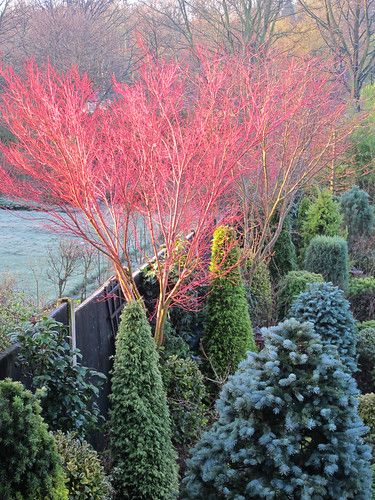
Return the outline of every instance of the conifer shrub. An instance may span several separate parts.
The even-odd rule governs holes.
[[[327,236],[316,236],[310,243],[307,249],[305,257],[304,267],[307,271],[322,275],[325,281],[331,282],[346,292],[348,287],[349,277],[349,263],[347,242],[343,238]]]
[[[370,203],[368,193],[356,186],[353,187],[353,188],[342,195],[340,201],[345,224],[348,229],[348,238],[349,248],[352,248],[353,243],[361,236],[367,237],[374,231],[375,225],[375,219],[374,208]]]
[[[312,323],[317,334],[321,335],[323,342],[332,345],[337,348],[340,358],[350,371],[357,372],[356,345],[356,328],[354,319],[349,304],[344,295],[343,291],[329,283],[314,283],[309,286],[307,291],[299,295],[292,305],[289,316],[295,318],[299,321]]]
[[[297,260],[296,251],[291,234],[291,222],[290,217],[286,217],[283,226],[282,230],[273,248],[273,254],[269,264],[269,268],[271,276],[273,282],[277,282],[285,275],[289,272],[297,268]]]
[[[240,249],[237,243],[234,229],[227,226],[220,226],[214,233],[212,248],[212,256],[210,268],[213,277],[207,302],[205,330],[203,338],[204,349],[215,377],[225,381],[227,376],[235,371],[240,361],[244,359],[248,350],[255,350],[255,344],[251,322],[249,314],[245,288],[241,274],[239,263],[240,257]]]
[[[370,320],[368,321],[358,322],[357,320],[356,325],[356,326],[359,332],[360,331],[368,328],[372,328],[375,329],[375,320]]]
[[[297,207],[297,211],[295,220],[294,225],[294,230],[292,234],[296,249],[298,257],[298,261],[303,260],[303,255],[305,242],[303,236],[303,226],[306,218],[306,214],[309,209],[312,202],[311,198],[305,194],[300,200]]]
[[[269,269],[265,262],[259,262],[251,276],[251,280],[246,280],[247,298],[249,306],[249,311],[250,317],[254,326],[267,326],[272,321],[273,313],[273,302],[272,287]],[[252,262],[251,258],[247,263],[247,273],[251,273]]]
[[[203,380],[203,376],[198,367],[197,363],[190,359],[182,359],[174,355],[167,358],[161,365],[161,372],[163,381],[167,396],[168,405],[172,423],[172,440],[175,446],[189,447],[198,439],[207,422],[205,401],[206,397],[206,390]]]
[[[63,433],[59,431],[54,434],[58,452],[62,459],[62,465],[67,480],[66,485],[69,492],[69,500],[104,500],[108,499],[111,493],[111,487],[108,479],[106,476],[98,454],[89,443],[80,439],[73,433]]]
[[[373,328],[368,328],[357,331],[357,344],[358,364],[359,372],[357,375],[358,386],[363,393],[372,392],[375,390],[375,383],[374,385],[375,377],[375,327]]]
[[[49,432],[46,424],[41,417],[41,408],[36,396],[24,388],[21,383],[7,379],[0,381],[0,499],[5,500],[35,500],[39,499],[68,500],[68,493],[65,483],[65,478],[53,436]]]
[[[340,210],[340,204],[334,200],[330,191],[326,189],[326,190],[319,191],[316,197],[306,211],[304,220],[302,224],[302,232],[304,247],[306,248],[312,239],[317,236],[336,236],[342,234],[343,217]]]
[[[358,321],[364,321],[375,320],[375,277],[361,277],[350,279],[349,283],[348,296],[354,316]]]
[[[358,415],[358,393],[355,382],[349,372],[345,370],[333,347],[324,343],[310,324],[291,319],[264,332],[265,348],[258,353],[251,353],[225,385],[217,404],[218,419],[192,450],[183,484],[184,498],[213,500],[220,499],[256,499],[260,498],[289,499],[348,499],[369,500],[371,492],[370,446],[364,442],[365,429]]]
[[[358,408],[359,414],[364,423],[368,428],[365,439],[373,448],[375,445],[375,393],[367,393],[359,396],[359,406]],[[375,461],[375,456],[372,460]]]
[[[299,271],[291,271],[281,280],[277,294],[278,316],[280,320],[284,319],[287,315],[294,299],[301,293],[306,291],[309,284],[317,282],[324,282],[322,275],[308,272],[308,271],[301,270]]]
[[[122,314],[116,341],[116,351],[113,368],[110,419],[110,449],[114,466],[113,473],[113,486],[119,498],[132,498],[140,500],[164,500],[175,498],[178,491],[176,455],[171,442],[171,426],[164,387],[158,365],[159,361],[155,343],[151,335],[151,330],[142,304],[135,301],[126,305]]]

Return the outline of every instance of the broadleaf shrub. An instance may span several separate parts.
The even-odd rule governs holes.
[[[35,324],[30,324],[14,337],[20,345],[18,360],[25,373],[29,374],[33,389],[42,389],[41,396],[42,414],[51,430],[74,431],[84,436],[95,428],[102,419],[96,400],[101,383],[105,376],[96,371],[80,365],[81,355],[79,349],[73,350],[69,342],[66,327],[60,323],[50,318],[44,318]],[[74,355],[78,361],[74,364]]]
[[[8,379],[0,381],[0,499],[5,500],[35,500],[39,499],[68,500],[68,491],[65,485],[65,478],[53,436],[49,433],[48,428],[41,416],[41,409],[37,397],[23,387],[21,383]]]
[[[213,276],[209,295],[207,301],[205,330],[203,338],[203,346],[215,376],[221,380],[225,380],[227,376],[235,371],[240,361],[244,359],[248,350],[255,350],[255,345],[244,285],[239,264],[240,256],[240,249],[237,243],[234,229],[227,226],[222,226],[215,230],[212,246],[212,256],[210,270]]]
[[[358,393],[354,379],[344,368],[333,347],[324,343],[310,324],[291,319],[263,332],[265,339],[265,348],[258,353],[251,353],[225,385],[217,403],[218,419],[193,449],[187,464],[187,472],[183,482],[184,498],[214,500],[223,498],[232,499],[270,498],[279,499],[309,499],[316,498],[369,500],[371,492],[371,449],[364,441],[365,428],[358,415]]]
[[[106,476],[98,454],[88,442],[79,439],[74,433],[69,433],[65,434],[59,431],[54,434],[58,452],[62,459],[62,465],[66,478],[66,483],[69,493],[69,500],[104,500],[110,497],[111,491],[111,486],[109,480]]]
[[[250,258],[247,263],[247,273],[252,273],[250,284],[245,278],[245,284],[247,291],[247,298],[249,306],[249,311],[250,317],[254,326],[267,326],[272,321],[273,313],[273,298],[270,274],[267,264],[263,262],[258,263],[254,271],[251,270],[252,265],[252,261]]]
[[[280,320],[284,319],[287,315],[293,301],[300,293],[305,292],[309,284],[317,282],[324,282],[323,278],[321,274],[309,273],[311,272],[300,270],[302,271],[291,271],[281,280],[277,294],[278,316]]]
[[[364,321],[375,320],[375,277],[361,277],[350,279],[349,283],[348,296],[354,316],[358,321]]]
[[[307,271],[322,275],[325,281],[330,282],[346,291],[348,287],[349,277],[349,263],[347,242],[342,237],[318,236],[311,240],[306,252],[305,257],[304,267]]]
[[[343,217],[340,210],[340,204],[334,200],[330,190],[323,190],[318,192],[316,197],[309,206],[306,211],[304,220],[302,226],[302,232],[305,249],[312,239],[317,236],[331,236],[331,237],[340,235],[342,231]]]
[[[312,323],[317,334],[321,335],[323,342],[334,346],[337,350],[340,357],[344,364],[353,372],[357,372],[356,347],[356,328],[354,319],[350,310],[350,306],[344,295],[343,291],[329,283],[314,283],[309,286],[307,291],[299,295],[292,305],[289,316],[295,318],[299,321]]]
[[[166,391],[168,404],[172,425],[172,440],[175,445],[182,446],[190,446],[197,440],[201,433],[207,422],[205,401],[206,397],[206,391],[202,375],[196,362],[191,359],[182,359],[175,356],[169,356],[161,365],[161,372],[164,386]]]
[[[178,491],[176,455],[171,442],[171,426],[166,397],[159,368],[159,358],[143,306],[135,301],[126,305],[122,314],[116,341],[116,351],[113,368],[110,419],[110,446],[113,463],[113,486],[119,498],[132,498],[142,500],[163,500],[174,498]]]
[[[375,327],[373,328],[366,328],[358,331],[357,336],[357,343],[358,363],[359,373],[357,374],[357,378],[359,387],[363,393],[371,392],[375,391]]]

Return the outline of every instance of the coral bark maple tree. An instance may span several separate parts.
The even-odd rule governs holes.
[[[177,61],[154,61],[149,56],[134,81],[126,83],[114,82],[114,98],[101,105],[88,78],[80,75],[75,68],[61,75],[48,65],[43,71],[30,62],[19,75],[11,69],[3,69],[4,91],[1,97],[0,110],[5,124],[16,140],[1,147],[5,163],[0,172],[1,192],[35,202],[49,213],[56,227],[83,239],[105,254],[112,263],[126,300],[130,301],[141,298],[133,277],[134,251],[151,261],[159,285],[159,295],[156,307],[156,343],[163,343],[163,328],[169,307],[175,304],[188,308],[192,306],[192,293],[197,285],[207,282],[210,239],[215,226],[239,216],[241,209],[235,194],[238,180],[256,170],[256,147],[283,124],[308,106],[314,83],[311,78],[301,82],[301,71],[293,78],[291,71],[296,64],[285,58],[285,66],[269,71],[266,63],[261,68],[253,57],[209,55],[200,50],[198,64],[193,67]],[[329,95],[331,87],[320,82]]]

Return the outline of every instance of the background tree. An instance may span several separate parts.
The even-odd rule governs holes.
[[[315,22],[329,50],[335,58],[338,74],[343,76],[344,82],[355,104],[359,108],[361,89],[373,70],[375,59],[374,37],[375,33],[375,0],[360,1],[356,0],[339,0],[310,2],[306,0],[297,0],[305,11]]]

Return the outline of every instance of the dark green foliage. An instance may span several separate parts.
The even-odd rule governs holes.
[[[308,271],[322,275],[325,281],[332,283],[345,291],[347,290],[349,278],[349,264],[347,243],[343,238],[326,236],[316,236],[310,243],[307,249],[305,257],[304,268]]]
[[[235,237],[235,230],[226,226],[222,226],[217,229],[214,234],[212,249],[212,257],[210,269],[213,276],[211,287],[207,302],[205,331],[203,339],[204,349],[215,377],[221,381],[226,379],[229,373],[233,373],[241,360],[245,358],[247,350],[255,350],[255,344],[249,315],[245,289],[239,267],[240,250]]]
[[[66,433],[58,432],[54,434],[58,452],[62,459],[62,465],[67,480],[66,483],[69,493],[69,500],[104,500],[108,498],[111,492],[111,487],[108,479],[105,474],[97,452],[86,441],[78,439],[73,433]]]
[[[368,328],[358,331],[357,336],[357,344],[358,364],[359,372],[357,376],[358,386],[363,393],[375,391],[375,327],[373,328]]]
[[[369,429],[366,436],[366,441],[374,447],[375,445],[375,393],[367,393],[369,394],[359,395],[359,406],[358,408],[359,414],[362,419],[364,423]],[[375,457],[373,457],[373,461],[375,461]]]
[[[164,341],[163,346],[161,346],[159,350],[159,354],[162,359],[166,359],[170,356],[175,356],[181,358],[186,358],[190,357],[190,351],[189,344],[181,336],[176,334],[169,321],[166,321],[164,329]]]
[[[298,204],[297,213],[294,224],[294,230],[292,234],[299,260],[303,260],[304,246],[305,244],[303,236],[303,225],[306,218],[306,214],[309,209],[312,202],[310,196],[304,195],[301,199]]]
[[[300,270],[302,271],[291,271],[281,280],[277,296],[278,314],[278,318],[281,320],[285,318],[294,299],[301,293],[306,291],[309,284],[317,282],[324,282],[322,275]]]
[[[312,323],[317,334],[321,336],[324,343],[332,345],[337,348],[339,356],[344,364],[353,372],[357,371],[356,354],[356,331],[355,322],[352,314],[350,310],[350,306],[342,291],[330,283],[314,283],[309,286],[307,291],[299,295],[292,305],[289,316],[295,318],[299,321]]]
[[[172,424],[172,440],[175,445],[187,447],[191,446],[199,437],[206,423],[206,407],[204,403],[206,396],[206,392],[202,375],[196,363],[190,359],[182,359],[175,356],[170,356],[161,364],[161,372],[167,396],[168,403]]]
[[[267,326],[272,321],[273,315],[273,305],[272,288],[269,269],[265,262],[258,263],[254,271],[252,268],[252,262],[250,258],[247,263],[247,267],[245,276],[245,280],[247,292],[247,298],[249,306],[249,311],[250,317],[254,326]],[[246,277],[251,274],[249,279]]]
[[[352,278],[349,283],[348,297],[351,304],[351,307],[354,315],[357,320],[362,321],[375,320],[375,277],[365,277],[363,278]]]
[[[18,360],[24,371],[30,375],[33,389],[43,389],[41,395],[42,415],[52,430],[75,431],[82,437],[95,428],[101,419],[99,409],[95,400],[98,393],[98,387],[105,376],[80,364],[81,355],[79,351],[71,348],[65,326],[50,318],[44,318],[34,325],[30,324],[20,333],[15,338],[20,345],[19,356]],[[78,363],[72,363],[75,355]]]
[[[251,353],[225,385],[217,404],[218,419],[195,447],[187,464],[187,473],[183,483],[186,499],[227,500],[264,499],[286,500],[293,499],[346,499],[369,500],[371,487],[370,448],[363,440],[365,429],[358,415],[357,391],[355,381],[344,368],[333,347],[323,343],[320,336],[315,333],[311,324],[299,323],[293,319],[264,331],[265,348],[258,353]]]
[[[170,419],[162,380],[158,365],[159,360],[154,341],[151,336],[151,330],[143,306],[138,302],[131,302],[124,308],[116,341],[116,352],[113,369],[110,419],[111,453],[114,465],[113,476],[114,488],[119,499],[156,500],[174,499],[178,491],[176,457],[171,441]]]
[[[304,220],[302,224],[302,234],[304,247],[306,248],[312,239],[317,236],[333,236],[340,235],[343,221],[342,215],[340,211],[340,204],[334,200],[329,190],[318,191],[317,196],[306,211]]]
[[[40,414],[41,410],[38,400],[31,392],[27,390],[18,382],[7,379],[0,382],[0,500],[68,500],[68,494],[65,484],[65,479],[55,442]]]
[[[348,230],[348,239],[349,247],[351,248],[356,239],[361,236],[368,236],[374,231],[375,221],[374,208],[370,205],[368,193],[354,186],[351,190],[343,194],[341,198],[341,209],[344,216],[344,222]]]
[[[270,261],[269,268],[272,280],[277,283],[284,275],[297,268],[297,262],[296,251],[291,234],[291,222],[289,217],[285,217],[282,230],[273,248],[273,255]]]

